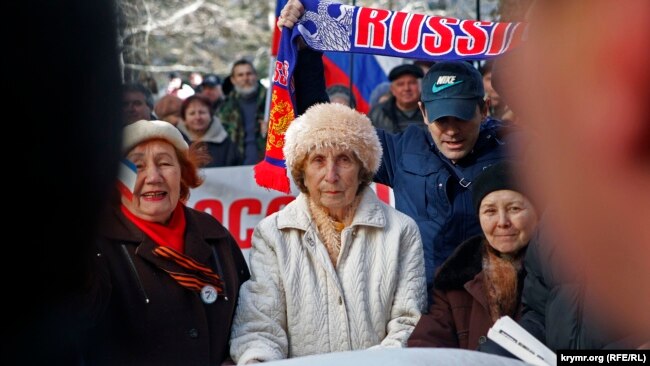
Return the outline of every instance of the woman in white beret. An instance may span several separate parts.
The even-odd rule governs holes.
[[[375,346],[390,347],[404,347],[426,304],[426,293],[422,245],[417,225],[412,219],[379,200],[369,185],[381,162],[381,147],[375,130],[366,116],[342,104],[328,103],[314,105],[290,124],[285,136],[284,154],[291,176],[301,192],[294,201],[278,212],[263,219],[255,228],[250,255],[251,279],[242,286],[231,337],[231,357],[240,365],[323,353],[364,349]]]
[[[123,133],[123,154],[135,167],[135,184],[132,191],[125,191],[115,201],[102,225],[98,241],[96,290],[94,299],[95,321],[86,337],[85,365],[220,365],[228,356],[228,341],[240,285],[249,278],[247,265],[240,249],[230,233],[210,215],[185,206],[190,190],[203,183],[196,167],[201,154],[187,144],[178,130],[169,122],[141,120],[125,127]]]

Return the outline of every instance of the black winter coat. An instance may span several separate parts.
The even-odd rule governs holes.
[[[99,279],[89,308],[96,319],[85,340],[85,360],[87,365],[218,365],[229,356],[229,343],[230,331],[239,292],[240,285],[250,277],[247,265],[240,249],[230,234],[218,221],[208,214],[185,207],[186,225],[184,254],[205,265],[221,276],[225,283],[225,296],[220,295],[214,303],[207,304],[202,301],[200,295],[181,286],[167,273],[158,267],[156,262],[165,261],[151,252],[158,245],[126,218],[119,209],[113,211],[104,226],[102,238],[98,242],[97,267]]]

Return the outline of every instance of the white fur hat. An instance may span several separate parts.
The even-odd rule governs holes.
[[[363,164],[364,168],[373,174],[377,172],[381,162],[382,148],[375,130],[367,116],[345,105],[336,103],[321,103],[311,107],[303,114],[291,122],[285,134],[285,142],[283,150],[287,167],[293,170],[295,164],[301,164],[309,152],[317,148],[336,147],[352,150]]]
[[[179,130],[169,122],[156,120],[140,120],[128,125],[123,129],[122,152],[126,154],[137,145],[144,141],[157,138],[166,140],[177,148],[182,151],[187,151],[189,147]]]

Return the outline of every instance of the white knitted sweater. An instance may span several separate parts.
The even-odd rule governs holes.
[[[243,364],[251,360],[267,361],[323,353],[364,349],[378,345],[389,347],[404,347],[426,304],[423,249],[417,225],[412,219],[380,201],[372,190],[366,188],[351,225],[343,230],[338,265],[334,267],[309,215],[307,196],[301,194],[282,210],[262,220],[254,231],[250,256],[251,279],[242,285],[231,336],[231,355],[234,361]]]

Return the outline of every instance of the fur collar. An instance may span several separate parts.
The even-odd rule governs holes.
[[[445,291],[455,289],[462,289],[465,283],[473,279],[482,269],[482,264],[484,249],[484,238],[481,234],[468,239],[459,245],[456,249],[440,267],[435,278],[434,288]]]
[[[484,252],[483,259],[483,270],[485,281],[484,280],[489,310],[492,320],[496,322],[501,316],[507,315],[514,318],[519,304],[523,276],[520,279],[523,254],[524,250],[522,250],[514,256],[502,256],[495,250],[486,245]]]

